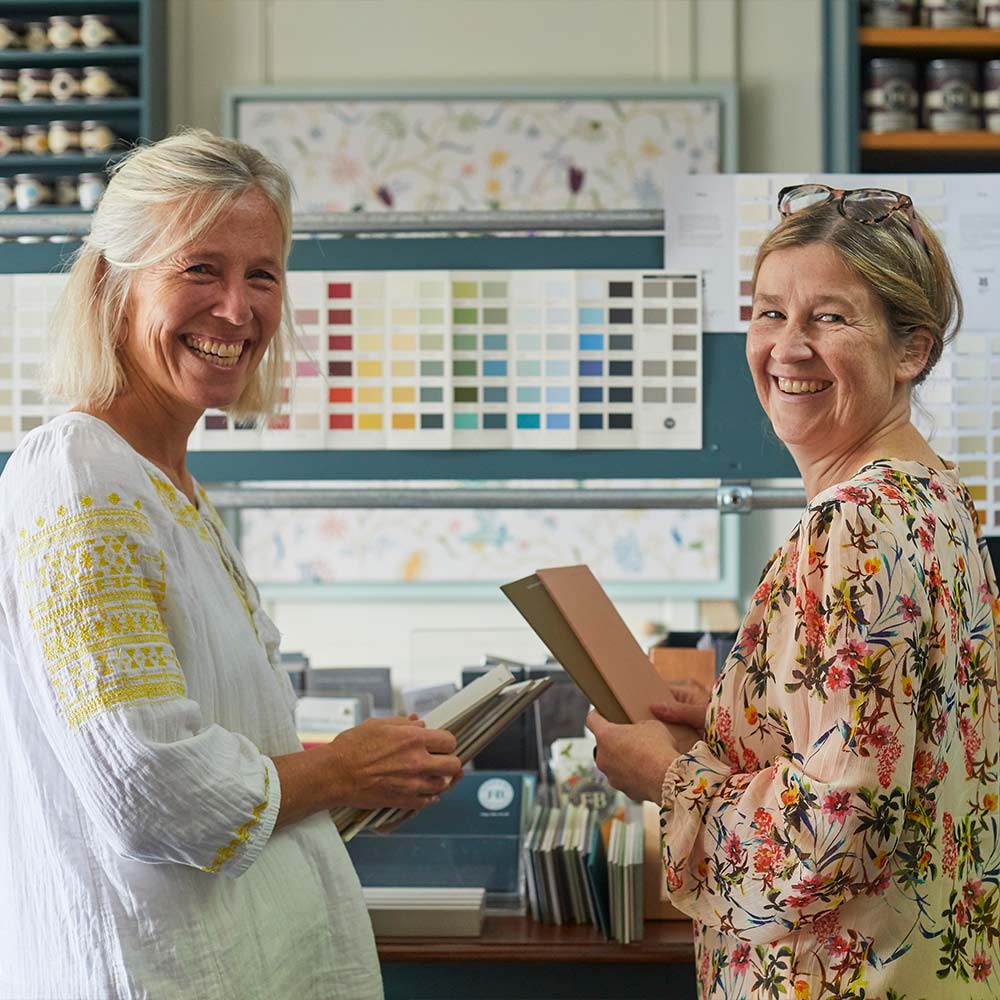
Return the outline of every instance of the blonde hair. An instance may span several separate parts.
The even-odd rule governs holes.
[[[834,204],[828,203],[798,211],[787,217],[768,234],[758,251],[754,267],[752,288],[755,293],[760,267],[768,255],[777,250],[814,244],[830,246],[849,268],[873,288],[883,304],[891,336],[905,351],[916,328],[926,329],[932,336],[931,349],[924,367],[911,384],[916,385],[924,380],[941,357],[944,345],[952,339],[961,325],[963,309],[959,287],[941,242],[923,219],[918,217],[927,250],[920,246],[910,230],[905,216],[898,212],[878,224],[863,224],[842,216]]]
[[[283,261],[286,265],[292,238],[291,184],[285,170],[248,145],[198,129],[188,129],[149,145],[137,147],[113,166],[109,184],[95,212],[90,232],[73,258],[66,286],[57,304],[51,327],[53,343],[47,381],[49,393],[73,405],[104,408],[127,387],[118,355],[134,273],[172,257],[206,231],[226,208],[253,186],[261,190],[275,209],[283,232]],[[227,410],[235,419],[273,412],[277,408],[286,349],[294,344],[291,304],[285,282],[280,326],[244,391]]]

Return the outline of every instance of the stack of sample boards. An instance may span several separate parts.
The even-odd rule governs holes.
[[[362,890],[375,935],[379,937],[477,937],[481,935],[484,916],[486,891],[482,888],[443,888],[363,887]]]
[[[537,806],[523,846],[523,853],[531,915],[538,921],[551,924],[592,923],[608,939],[626,943],[641,940],[643,931],[643,828],[641,822],[612,821],[607,852],[596,815],[583,806],[570,805],[558,808]]]
[[[552,683],[549,677],[515,683],[513,674],[505,667],[498,666],[463,688],[442,704],[425,715],[424,720],[427,727],[447,730],[456,736],[458,746],[456,752],[463,764],[470,760],[546,690]],[[412,811],[400,809],[358,809],[345,805],[331,813],[344,841],[348,841],[362,830],[396,824],[413,815]]]

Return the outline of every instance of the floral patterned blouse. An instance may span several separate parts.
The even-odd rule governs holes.
[[[663,793],[664,864],[673,903],[695,919],[697,971],[701,996],[729,1000],[938,1000],[968,1000],[1000,994],[1000,849],[998,834],[998,712],[996,632],[1000,609],[995,578],[970,498],[955,471],[935,472],[918,463],[882,459],[816,497],[766,569],[708,707],[706,738],[667,770]]]

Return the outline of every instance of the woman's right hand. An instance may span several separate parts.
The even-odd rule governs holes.
[[[392,807],[412,810],[422,808],[434,800],[462,775],[462,764],[455,754],[456,740],[452,734],[444,730],[428,729],[414,716],[409,717],[373,718],[339,734],[326,748],[334,770],[331,774],[339,803],[362,808]]]
[[[650,709],[655,718],[662,722],[686,725],[695,730],[702,740],[705,735],[705,719],[711,695],[703,686],[692,681],[668,681],[669,701],[650,705]]]

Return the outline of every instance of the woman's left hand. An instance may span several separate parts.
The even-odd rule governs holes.
[[[613,786],[637,801],[648,800],[660,805],[664,775],[679,752],[664,723],[652,720],[631,724],[613,724],[593,709],[587,716],[586,725],[595,735],[597,742],[595,757],[597,765]]]

